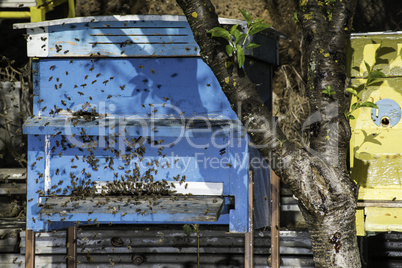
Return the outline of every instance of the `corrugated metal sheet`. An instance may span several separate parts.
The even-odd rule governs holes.
[[[78,230],[78,259],[80,263],[77,267],[104,267],[113,263],[113,267],[133,267],[132,256],[142,256],[145,261],[138,267],[162,267],[171,268],[197,267],[197,236],[195,232],[188,237],[182,229],[182,225],[134,225],[126,226],[83,227]],[[200,267],[244,267],[244,235],[227,233],[227,227],[221,226],[201,225],[199,243]],[[307,231],[281,231],[281,251],[282,267],[314,267],[310,242]],[[58,231],[54,233],[43,233],[36,235],[36,267],[65,267],[66,241],[66,231]],[[256,231],[254,235],[254,267],[269,267],[267,262],[270,252],[270,236],[268,231]],[[21,254],[25,253],[25,233],[21,233]],[[111,240],[120,237],[123,243],[121,247],[113,246]],[[0,267],[13,267],[8,265],[0,260]]]

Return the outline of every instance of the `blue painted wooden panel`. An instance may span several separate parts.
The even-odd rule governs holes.
[[[30,57],[166,57],[199,56],[199,48],[194,39],[189,26],[184,16],[170,16],[146,15],[142,16],[128,15],[124,16],[107,16],[75,18],[35,23],[23,23],[14,25],[16,29],[27,28],[28,39],[28,53]],[[278,65],[278,47],[277,40],[282,34],[272,29],[267,29],[264,34],[257,34],[252,36],[249,41],[261,44],[259,48],[245,51],[245,54],[270,64]],[[247,26],[245,21],[229,19],[220,19],[220,23],[227,26],[238,24],[242,31],[247,32]]]
[[[156,59],[136,58],[123,59],[119,58],[99,59],[73,59],[69,60],[61,59],[49,59],[45,58],[35,65],[34,84],[34,115],[50,115],[57,109],[76,111],[86,109],[90,110],[96,108],[96,111],[102,114],[125,115],[134,115],[138,117],[175,118],[201,116],[220,119],[237,119],[236,115],[231,108],[230,104],[221,89],[218,82],[209,67],[199,58],[160,58]]]
[[[73,182],[82,185],[95,181],[110,181],[123,178],[127,180],[134,176],[132,170],[139,166],[139,177],[146,179],[147,172],[152,176],[154,181],[174,181],[176,176],[186,176],[186,182],[220,182],[224,184],[223,195],[236,197],[235,210],[224,210],[218,221],[208,223],[221,224],[229,224],[230,218],[230,230],[238,232],[247,232],[247,185],[248,174],[247,139],[213,138],[166,138],[157,145],[153,142],[149,143],[144,138],[145,154],[141,157],[135,157],[128,162],[125,157],[133,154],[133,147],[122,141],[110,146],[114,139],[110,137],[105,141],[101,138],[93,137],[98,146],[92,145],[90,150],[86,147],[89,143],[82,143],[89,138],[42,135],[29,135],[28,170],[28,196],[33,199],[28,202],[27,223],[27,228],[37,231],[49,230],[70,224],[77,221],[84,223],[90,218],[95,219],[101,223],[133,223],[137,222],[146,223],[182,223],[186,216],[174,218],[169,214],[139,215],[135,212],[129,214],[122,220],[122,213],[113,214],[107,213],[97,215],[79,214],[68,214],[66,222],[51,225],[50,221],[56,221],[65,217],[58,215],[39,215],[39,197],[58,195],[63,196],[71,194]],[[124,137],[129,141],[138,140],[138,137]],[[107,158],[113,158],[113,163],[108,162]],[[95,160],[96,168],[92,164]],[[150,167],[154,171],[149,172]]]
[[[190,28],[187,22],[181,21],[151,21],[121,21],[91,22],[83,23],[58,25],[49,27],[49,40],[48,44],[49,56],[64,57],[101,56],[114,56],[121,57],[128,56],[133,57],[178,56],[199,56],[199,49],[194,39]]]

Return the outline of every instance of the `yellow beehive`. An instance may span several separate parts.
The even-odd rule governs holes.
[[[367,107],[354,110],[352,115],[356,118],[350,121],[352,133],[350,144],[350,161],[352,178],[360,184],[358,210],[356,215],[358,235],[364,235],[368,232],[402,231],[402,123],[401,116],[402,94],[402,32],[386,32],[380,33],[353,34],[351,38],[349,74],[351,78],[351,86],[357,90],[358,94],[352,98],[351,105],[358,102],[372,102],[377,105],[378,109]],[[385,76],[374,81],[367,85],[368,68],[374,71],[381,71]]]

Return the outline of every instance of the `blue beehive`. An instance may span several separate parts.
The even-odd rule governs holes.
[[[24,124],[24,131],[28,136],[28,182],[27,229],[38,231],[57,229],[77,224],[136,223],[205,223],[228,224],[231,232],[248,232],[248,186],[249,172],[253,167],[258,176],[255,182],[266,189],[268,172],[264,166],[250,167],[250,152],[259,159],[259,153],[249,145],[249,140],[212,72],[199,56],[199,49],[185,18],[180,16],[109,16],[69,19],[27,24],[17,24],[15,28],[28,28],[28,56],[37,58],[33,62],[34,102],[34,116]],[[258,82],[269,104],[270,65],[277,62],[276,38],[260,35],[258,41],[266,49],[254,51],[253,60],[247,61],[248,70],[256,69],[250,76]],[[267,219],[269,197],[258,194],[257,203],[262,209],[258,209],[261,218]],[[244,25],[242,21],[226,20],[226,24],[239,24]]]

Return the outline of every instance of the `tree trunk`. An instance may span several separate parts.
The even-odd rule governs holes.
[[[347,155],[350,133],[349,126],[343,114],[348,105],[348,99],[344,93],[346,74],[346,51],[350,26],[356,0],[340,0],[328,1],[300,0],[301,11],[299,17],[303,27],[304,42],[307,67],[307,82],[311,111],[311,115],[304,125],[310,129],[311,147],[300,148],[291,143],[276,125],[259,97],[254,84],[250,81],[242,68],[238,68],[236,64],[229,66],[225,63],[232,60],[225,52],[226,41],[221,38],[213,38],[206,32],[219,25],[213,5],[207,0],[176,0],[184,12],[200,49],[201,57],[214,73],[230,103],[235,111],[241,111],[241,121],[246,128],[254,144],[258,145],[262,154],[269,162],[272,168],[288,186],[296,197],[307,224],[311,237],[316,267],[335,267],[356,268],[361,266],[356,236],[355,213],[357,202],[357,186],[351,179],[348,172]],[[326,94],[322,92],[330,87],[334,94]]]
[[[345,203],[345,206],[340,208],[335,209],[331,212],[326,213],[323,217],[316,217],[303,213],[307,222],[314,253],[314,259],[316,267],[361,267],[358,248],[356,239],[355,218],[355,210],[350,208]]]

